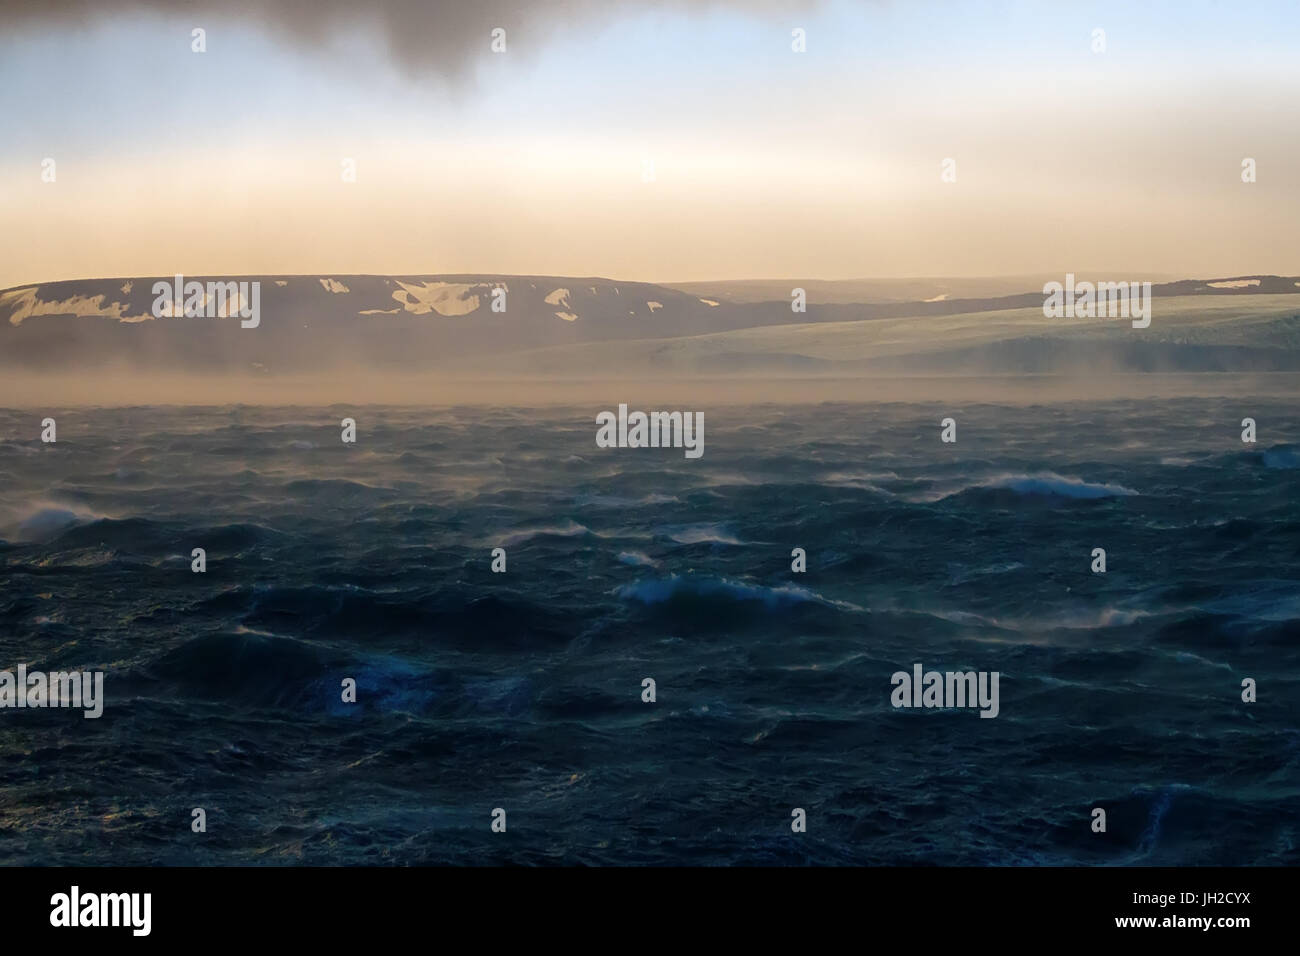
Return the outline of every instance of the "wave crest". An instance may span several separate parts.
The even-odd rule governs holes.
[[[1051,472],[1036,474],[1004,474],[968,485],[943,497],[945,499],[972,492],[1006,492],[1025,497],[1054,497],[1083,500],[1119,497],[1137,496],[1140,492],[1119,484],[1088,482],[1078,478],[1063,476]]]
[[[861,611],[860,607],[849,603],[827,598],[808,589],[794,585],[771,587],[719,578],[690,575],[681,576],[674,574],[667,578],[642,580],[616,588],[616,596],[647,605],[662,605],[681,600],[719,600],[725,603],[758,603],[770,610],[802,604],[817,604],[842,610]]]

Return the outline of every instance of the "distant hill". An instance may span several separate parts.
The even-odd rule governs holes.
[[[242,329],[237,317],[154,318],[154,284],[172,277],[143,277],[49,282],[0,291],[0,368],[38,373],[111,367],[183,374],[314,374],[333,367],[360,367],[397,373],[434,369],[501,369],[618,374],[622,368],[667,369],[682,373],[920,369],[947,373],[970,368],[1006,373],[1099,367],[1209,369],[1300,368],[1291,334],[1300,305],[1300,278],[1268,276],[1176,281],[1154,285],[1155,322],[1140,335],[1122,322],[1057,322],[1042,316],[1042,288],[982,298],[928,298],[935,301],[851,301],[854,295],[881,294],[859,284],[807,283],[807,312],[792,313],[787,283],[764,284],[774,299],[726,301],[727,283],[678,287],[587,277],[449,275],[403,276],[323,275],[218,277],[186,276],[187,281],[260,281],[260,326]],[[1186,317],[1199,301],[1219,319],[1207,325],[1174,322],[1170,309]],[[979,280],[899,280],[894,292],[921,283],[975,283]],[[1207,339],[1197,342],[1169,338],[1185,325]],[[1269,315],[1269,328],[1237,319],[1258,313],[1257,305]],[[505,312],[493,311],[494,289],[505,289]],[[1234,323],[1255,337],[1223,338]],[[758,290],[752,285],[733,298],[746,300]]]
[[[1062,281],[1061,275],[1023,274],[991,277],[938,277],[831,280],[779,279],[707,281],[682,283],[660,283],[674,289],[724,302],[738,304],[788,299],[793,287],[803,287],[812,301],[827,304],[907,303],[986,299],[1015,295],[1042,288],[1050,280]],[[1145,272],[1133,273],[1128,270],[1095,270],[1079,269],[1075,272],[1082,277],[1099,276],[1140,275],[1144,281],[1167,283],[1182,279],[1177,275],[1155,275]]]
[[[1200,295],[1156,299],[1150,327],[1134,330],[1128,320],[1058,320],[1044,317],[1041,306],[940,316],[910,316],[852,321],[788,324],[676,338],[552,347],[500,357],[497,365],[503,373],[560,377],[582,369],[617,368],[631,378],[761,375],[771,378],[808,376],[869,379],[920,375],[941,377],[1050,375],[1088,378],[1146,373],[1255,373],[1300,372],[1300,298],[1290,294],[1216,297]]]

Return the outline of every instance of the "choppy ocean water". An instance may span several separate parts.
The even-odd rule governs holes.
[[[0,412],[0,668],[104,670],[107,702],[98,721],[69,710],[0,710],[0,862],[34,864],[632,863],[637,864],[1274,864],[1300,861],[1300,419],[1293,403],[1183,400],[1023,407],[899,405],[706,406],[705,455],[693,461],[674,449],[597,449],[593,408],[151,408]],[[890,707],[891,673],[925,668],[1000,671],[1000,715]],[[957,418],[958,443],[940,443],[940,418]],[[358,444],[340,442],[340,418],[357,419]],[[1244,416],[1260,423],[1257,446],[1239,440]],[[38,440],[43,416],[57,418],[57,444]],[[1091,808],[1107,809],[1108,832],[1090,832]],[[489,831],[494,807],[507,809],[507,834]],[[192,548],[207,549],[207,573],[190,572]],[[490,572],[492,548],[507,549],[507,573]],[[340,701],[342,678],[358,681],[358,703]],[[190,832],[191,808],[206,809],[207,833]],[[793,547],[807,549],[808,572],[790,571]],[[1089,570],[1094,547],[1106,548],[1107,574]],[[791,833],[793,807],[807,810],[808,832]],[[1241,702],[1243,678],[1258,681],[1258,702]],[[656,680],[657,702],[641,701],[643,678]]]

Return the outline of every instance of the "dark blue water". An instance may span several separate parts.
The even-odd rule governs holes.
[[[688,461],[680,450],[597,449],[595,409],[242,408],[0,411],[0,668],[104,670],[107,705],[97,721],[70,710],[0,710],[0,861],[25,864],[466,863],[1274,864],[1300,861],[1300,421],[1293,403],[1185,400],[1034,407],[881,405],[705,408],[705,456]],[[890,675],[919,661],[928,669],[999,671],[1001,711],[892,709]],[[38,441],[43,416],[57,417],[58,444]],[[359,443],[344,446],[337,422],[356,417]],[[958,443],[940,443],[940,418],[958,419]],[[1242,444],[1240,420],[1259,421],[1260,444]],[[1091,573],[1092,548],[1106,548],[1108,573]],[[490,550],[505,547],[508,572],[492,574]],[[207,810],[207,833],[191,833],[191,808]],[[1107,833],[1091,832],[1091,808],[1107,809]],[[207,573],[190,572],[193,547],[207,549]],[[790,571],[793,547],[807,549],[807,573]],[[359,702],[341,702],[343,678],[356,678]],[[807,833],[790,832],[794,807],[808,811]],[[490,832],[495,807],[507,810],[507,833]],[[1241,701],[1244,677],[1258,681],[1258,701]],[[645,677],[657,681],[657,702],[641,701]]]

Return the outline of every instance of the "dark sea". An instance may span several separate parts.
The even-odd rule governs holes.
[[[596,408],[223,407],[0,411],[0,670],[103,670],[105,703],[99,720],[70,709],[0,709],[0,862],[8,864],[903,864],[1283,864],[1300,862],[1300,409],[1294,402],[1194,399],[1039,406],[840,405],[703,407],[706,451],[596,448]],[[891,674],[923,668],[1000,673],[1000,712],[891,706]],[[57,419],[57,443],[39,441],[43,417]],[[1242,418],[1257,420],[1258,444],[1241,442]],[[957,420],[956,443],[940,442],[941,418]],[[357,443],[340,441],[342,418],[356,418]],[[793,548],[806,550],[807,572],[791,571]],[[206,549],[206,572],[191,571],[192,549]],[[193,809],[204,808],[207,832],[192,832]],[[1092,572],[1094,548],[1105,549],[1107,572]],[[493,809],[506,811],[506,833],[492,832]],[[1106,810],[1107,831],[1093,832],[1093,808]],[[496,547],[506,549],[506,572],[490,569]],[[792,832],[794,809],[806,811],[807,832]],[[356,680],[357,702],[343,702],[344,679]],[[1242,701],[1244,679],[1256,681],[1258,700]]]

